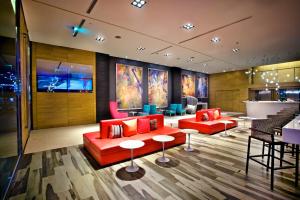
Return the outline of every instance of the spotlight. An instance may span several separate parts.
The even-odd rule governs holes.
[[[241,50],[238,48],[234,48],[231,50],[235,53],[237,53]]]
[[[142,8],[147,2],[144,0],[134,0],[134,2],[133,0],[131,4],[136,7],[138,8]]]
[[[211,42],[215,43],[215,44],[220,42],[220,38],[218,37],[213,37],[211,40]]]
[[[185,23],[182,27],[188,30],[189,30],[195,27],[193,24],[189,23],[186,24]]]
[[[96,41],[101,42],[102,42],[106,39],[102,36],[98,35],[96,38]]]

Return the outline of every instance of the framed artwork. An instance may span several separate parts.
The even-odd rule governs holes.
[[[141,67],[133,66],[122,64],[116,64],[116,99],[118,104],[118,108],[122,109],[141,108],[142,106],[142,97],[143,91],[142,86],[143,68]]]
[[[159,107],[164,107],[168,106],[168,71],[155,69],[149,68],[148,71],[148,94],[149,104],[154,104],[158,106]]]
[[[208,77],[198,77],[197,93],[197,97],[202,98],[208,98]]]
[[[181,79],[182,92],[182,96],[195,96],[195,77],[194,75],[182,74]]]

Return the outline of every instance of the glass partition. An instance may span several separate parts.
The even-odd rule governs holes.
[[[0,13],[0,22],[1,26],[0,33],[0,120],[1,124],[0,129],[0,199],[2,199],[9,182],[17,161],[18,157],[17,116],[17,100],[16,96],[18,89],[18,81],[16,59],[16,25],[15,2],[10,0],[1,0]]]

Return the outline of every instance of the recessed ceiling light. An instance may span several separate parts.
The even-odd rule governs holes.
[[[101,42],[102,42],[106,39],[102,36],[98,35],[96,38],[96,41]]]
[[[211,40],[211,42],[215,43],[219,43],[220,42],[220,38],[218,37],[213,37]]]
[[[134,2],[133,0],[131,4],[136,7],[138,8],[142,8],[146,3],[146,1],[144,0],[134,0]]]
[[[164,56],[168,57],[168,56],[172,55],[169,53],[165,53]]]
[[[234,48],[231,50],[235,53],[239,52],[241,50],[238,48]]]
[[[193,29],[195,26],[193,24],[189,23],[186,24],[185,23],[182,27],[188,30]]]
[[[138,51],[142,51],[146,49],[145,48],[140,46],[140,47],[137,48]]]
[[[226,72],[226,70],[223,70],[223,72]]]

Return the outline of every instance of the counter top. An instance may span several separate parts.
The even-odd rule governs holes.
[[[299,104],[300,102],[296,101],[282,101],[284,102],[278,101],[242,101],[245,103],[259,103],[268,104],[266,103],[271,104]]]

